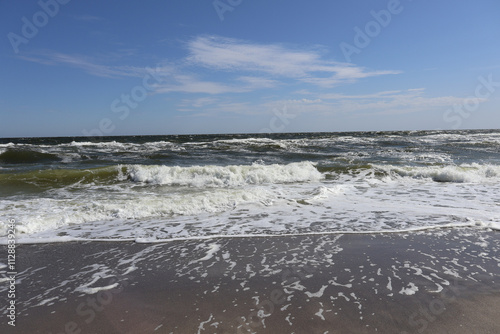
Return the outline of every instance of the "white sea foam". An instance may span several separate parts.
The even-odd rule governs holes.
[[[210,259],[220,250],[221,246],[221,245],[214,243],[213,243],[209,245],[209,248],[206,255],[202,258],[199,259],[195,261],[192,262],[195,262],[206,261]]]
[[[84,146],[101,147],[120,148],[124,148],[128,146],[139,146],[138,144],[134,144],[124,143],[114,141],[106,142],[76,142],[74,141],[68,144],[61,144],[57,146],[67,146],[84,147]]]
[[[148,142],[142,144],[134,143],[124,143],[115,141],[105,142],[76,142],[74,141],[68,144],[60,144],[54,147],[75,147],[81,149],[93,149],[110,150],[127,151],[138,152],[145,151],[149,152],[161,150],[166,149],[172,149],[178,147],[178,145],[174,143],[166,141],[162,141]]]
[[[120,284],[116,283],[114,283],[112,284],[107,286],[99,287],[89,287],[85,286],[79,287],[76,289],[76,291],[81,292],[85,294],[89,294],[90,295],[95,294],[100,291],[102,291],[111,290],[115,288]]]
[[[251,184],[264,184],[319,181],[324,177],[315,167],[313,163],[309,162],[299,162],[286,165],[280,165],[276,164],[270,165],[253,164],[248,166],[244,165],[222,166],[202,166],[182,167],[131,165],[126,166],[127,172],[130,177],[133,181],[162,185],[189,186],[190,187],[233,187]]]
[[[339,195],[344,194],[345,190],[351,187],[349,187],[345,185],[335,185],[330,187],[322,186],[318,187],[311,192],[311,197],[307,199],[303,200],[305,201],[303,202],[310,203],[318,202],[326,200],[331,196],[335,196]]]
[[[498,221],[482,222],[478,222],[478,224],[477,225],[494,230],[500,231],[500,220]]]
[[[310,298],[319,298],[323,296],[325,289],[329,286],[327,285],[322,285],[322,286],[317,292],[313,293],[306,291],[305,294]]]
[[[475,183],[488,182],[496,182],[500,181],[500,166],[493,165],[463,164],[459,166],[421,166],[403,167],[388,165],[376,165],[375,168],[386,172],[393,176],[398,176],[416,178],[427,178],[439,182]]]
[[[403,287],[399,292],[400,294],[411,295],[415,294],[419,289],[418,288],[414,283],[410,282],[408,285],[408,287]]]
[[[323,179],[288,183],[269,183],[253,184],[240,177],[229,186],[210,187],[214,182],[208,182],[209,186],[194,182],[188,170],[181,168],[177,175],[188,173],[184,183],[199,184],[201,188],[166,186],[136,182],[129,182],[107,187],[90,185],[80,197],[75,197],[71,191],[62,190],[51,197],[30,198],[0,201],[0,221],[4,222],[10,217],[16,217],[19,234],[18,242],[44,240],[51,242],[91,239],[96,240],[135,240],[143,242],[156,242],[170,240],[210,239],[215,237],[262,236],[327,233],[367,233],[413,231],[442,227],[471,227],[499,229],[500,215],[497,204],[500,200],[500,189],[488,183],[435,182],[427,178],[416,178],[412,176],[378,177],[369,170],[355,175],[345,175],[333,181]],[[208,168],[209,176],[217,178],[217,168]],[[6,235],[6,225],[0,224],[0,233]],[[274,182],[291,179],[273,178]],[[312,166],[307,162],[305,170]]]
[[[21,201],[0,201],[0,212],[8,212],[18,220],[17,230],[21,233],[30,234],[47,230],[56,230],[64,226],[69,226],[92,222],[102,222],[116,220],[136,220],[148,218],[167,218],[177,215],[193,216],[202,213],[215,213],[227,211],[245,203],[255,203],[261,205],[269,205],[275,199],[275,195],[267,189],[256,187],[248,189],[218,189],[214,191],[165,195],[159,194],[143,194],[139,193],[113,198],[94,196],[94,198],[62,200],[50,198],[29,199]],[[6,233],[6,225],[0,225],[0,234]],[[0,222],[4,220],[0,213]]]
[[[213,143],[220,143],[238,145],[244,146],[248,145],[261,146],[265,146],[274,145],[279,147],[285,149],[289,148],[291,141],[289,140],[276,140],[268,138],[247,138],[243,139],[237,138],[232,139],[224,140],[218,140]]]
[[[168,240],[206,240],[219,237],[298,235],[340,233],[365,233],[415,231],[443,227],[473,227],[500,230],[500,187],[500,168],[497,157],[487,158],[498,149],[500,134],[486,134],[438,133],[407,138],[403,135],[350,135],[287,139],[243,138],[182,142],[161,141],[142,143],[100,142],[76,142],[54,145],[0,144],[0,152],[12,148],[56,154],[63,159],[64,167],[75,169],[85,168],[78,163],[82,156],[94,165],[93,160],[108,159],[116,161],[119,172],[114,180],[110,180],[116,173],[107,173],[105,177],[93,178],[86,174],[85,182],[77,178],[73,182],[71,178],[47,190],[20,196],[7,194],[0,199],[0,244],[5,240],[6,226],[3,222],[12,217],[17,218],[18,242],[64,242],[74,240],[135,240],[139,242],[162,242]],[[158,157],[172,157],[179,166],[147,165],[154,152],[163,151]],[[25,183],[46,182],[34,176]],[[9,171],[17,169],[15,165],[1,165]],[[176,156],[169,152],[181,150],[187,153]],[[192,163],[204,165],[205,157],[211,165],[187,166]],[[275,148],[287,150],[282,157]],[[291,162],[299,159],[316,161]],[[469,155],[469,148],[478,149]],[[322,167],[330,171],[321,174]],[[480,164],[471,161],[489,161]],[[263,162],[249,165],[253,161]]]

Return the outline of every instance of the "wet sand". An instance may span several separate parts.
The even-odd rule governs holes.
[[[142,244],[130,242],[75,242],[60,244],[19,245],[17,249],[17,311],[16,328],[7,325],[6,310],[6,281],[0,284],[0,301],[3,307],[0,333],[288,333],[500,333],[500,233],[481,229],[443,229],[423,232],[381,234],[355,234],[277,237],[267,238],[222,238],[198,241],[177,241],[155,244]],[[7,254],[6,247],[0,246],[2,254]]]

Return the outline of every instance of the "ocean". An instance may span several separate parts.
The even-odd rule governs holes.
[[[482,229],[500,229],[500,130],[462,130],[458,131],[429,131],[204,135],[132,136],[89,138],[84,137],[0,139],[0,241],[6,244],[9,219],[15,220],[17,231],[17,243],[48,243],[81,240],[157,242],[225,237],[394,232],[441,228],[472,227]]]

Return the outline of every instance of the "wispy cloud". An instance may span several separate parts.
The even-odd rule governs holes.
[[[434,110],[441,111],[454,105],[463,105],[468,98],[452,96],[441,96],[433,97],[427,96],[424,87],[404,90],[375,92],[371,94],[350,95],[344,94],[319,94],[317,99],[313,104],[303,102],[302,100],[284,101],[279,103],[292,103],[292,109],[294,104],[298,113],[316,111],[322,110],[324,114],[330,114],[338,112],[349,113],[359,113],[375,115],[407,114],[417,112]],[[478,99],[479,104],[487,100],[485,99]]]
[[[247,76],[242,76],[230,79],[224,82],[218,82],[210,80],[205,80],[197,75],[191,74],[185,74],[181,69],[177,68],[171,70],[168,76],[168,83],[157,85],[155,91],[157,93],[168,93],[172,92],[193,93],[209,94],[214,95],[230,93],[245,93],[262,89],[275,87],[278,83],[277,81],[261,77]]]
[[[279,83],[278,81],[266,78],[251,76],[242,76],[237,78],[237,80],[245,84],[247,88],[253,90],[253,89],[272,88],[278,85]]]
[[[211,69],[232,72],[255,72],[270,75],[274,78],[290,78],[302,82],[324,87],[330,87],[368,77],[400,73],[400,71],[389,70],[379,71],[370,71],[352,64],[339,62],[323,58],[319,51],[311,50],[297,50],[278,44],[259,44],[214,36],[202,36],[194,39],[187,44],[189,55],[186,60],[192,65],[201,66]]]
[[[395,98],[401,96],[402,92],[401,90],[395,90],[393,91],[384,91],[367,94],[351,95],[335,93],[322,94],[319,96],[323,99],[332,100],[369,100],[390,99]],[[410,89],[406,92],[421,92],[425,89],[421,88],[416,89]],[[414,95],[419,95],[415,93]]]
[[[293,84],[303,84],[326,88],[354,82],[363,78],[401,73],[393,70],[370,71],[365,68],[324,58],[319,50],[302,50],[277,44],[260,44],[214,36],[201,36],[186,43],[187,55],[173,62],[170,70],[168,83],[158,85],[156,93],[167,93],[174,92],[208,94],[244,93],[261,89]],[[119,66],[106,64],[124,61],[122,55],[136,56],[136,49],[128,49],[117,54],[100,55],[94,58],[86,56],[49,51],[45,51],[21,56],[25,60],[53,66],[60,65],[78,68],[92,75],[102,77],[139,77],[144,75],[145,69],[137,66]],[[211,77],[199,73],[205,73],[208,68]]]
[[[172,92],[191,93],[213,94],[214,95],[228,93],[236,93],[249,91],[248,89],[211,81],[206,81],[197,77],[198,76],[176,73],[171,73],[169,83],[157,85],[155,91],[157,93],[168,93]]]
[[[54,66],[61,65],[78,68],[92,75],[102,77],[139,77],[145,74],[145,69],[140,67],[132,66],[113,66],[98,64],[89,57],[78,55],[72,55],[49,51],[43,51],[28,56],[22,55],[19,57],[25,60],[42,64]]]
[[[208,105],[212,105],[220,101],[216,98],[208,97],[201,97],[203,98],[189,99],[183,99],[179,105],[179,106],[186,107],[191,108],[189,107],[199,108],[204,107]]]
[[[423,88],[418,88],[403,90],[389,90],[363,94],[344,94],[330,88],[352,83],[365,78],[400,73],[394,70],[371,70],[348,63],[338,62],[324,57],[324,53],[317,49],[300,49],[280,44],[261,44],[215,36],[201,36],[193,39],[184,44],[187,52],[185,56],[173,61],[163,61],[161,65],[155,66],[155,73],[163,79],[153,86],[153,94],[185,93],[178,104],[178,110],[187,112],[182,116],[202,115],[206,116],[224,113],[252,115],[261,115],[285,105],[296,114],[307,113],[314,113],[322,115],[332,115],[336,113],[395,114],[409,113],[433,109],[443,109],[458,104],[464,104],[465,98],[450,96],[429,97]],[[67,66],[80,69],[94,76],[111,78],[144,77],[148,72],[146,67],[115,64],[138,58],[137,49],[121,49],[117,54],[111,53],[93,57],[49,51],[20,55],[25,60],[51,66]],[[260,91],[258,98],[251,101],[245,100],[242,94]],[[291,97],[287,99],[271,99],[271,96],[284,96]]]
[[[276,109],[280,110],[285,104],[292,115],[311,114],[330,116],[341,113],[348,113],[362,115],[385,115],[406,114],[432,110],[441,111],[454,105],[459,105],[465,102],[466,98],[450,96],[434,97],[425,96],[425,89],[421,88],[412,89],[395,91],[383,91],[370,94],[351,95],[339,94],[326,94],[318,95],[314,98],[279,99],[267,102],[261,102],[239,104],[227,101],[197,106],[191,103],[192,111],[201,111],[206,115],[214,115],[224,113],[255,115],[267,114]],[[481,104],[486,99],[478,99]]]
[[[395,114],[415,112],[415,111],[449,107],[455,104],[462,104],[466,99],[464,98],[451,96],[429,97],[424,95],[426,89],[422,88],[410,89],[403,91],[384,91],[371,94],[361,95],[325,94],[321,95],[321,98],[337,105],[341,106],[341,109],[347,112],[364,111],[369,111],[370,113],[387,114]]]

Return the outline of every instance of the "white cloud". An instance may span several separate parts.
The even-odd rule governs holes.
[[[378,92],[370,94],[356,95],[348,95],[335,93],[323,94],[319,96],[324,99],[332,100],[345,99],[372,99],[385,98],[393,96],[398,96],[401,92],[400,90],[397,90],[393,91],[386,91]]]
[[[467,100],[464,98],[451,96],[433,97],[424,96],[425,90],[422,88],[400,91],[383,91],[370,94],[353,95],[333,94],[327,94],[319,95],[317,99],[305,98],[273,100],[268,102],[244,103],[231,102],[228,100],[200,109],[211,115],[223,113],[254,115],[259,115],[270,114],[274,110],[281,110],[286,105],[288,112],[294,115],[306,114],[325,115],[323,116],[333,115],[341,113],[354,113],[376,115],[404,114],[427,111],[431,110],[442,111],[456,104],[461,105]],[[485,102],[484,98],[478,102]]]
[[[234,93],[239,92],[244,92],[245,89],[210,81],[205,81],[197,78],[196,76],[184,74],[175,74],[175,73],[170,76],[170,83],[157,85],[155,92],[158,93],[168,93],[172,92],[191,93],[214,94]]]
[[[21,56],[19,57],[25,60],[42,64],[55,66],[60,65],[64,65],[81,69],[94,76],[115,78],[118,77],[139,77],[143,76],[145,72],[145,68],[130,66],[112,66],[97,64],[90,58],[79,55],[71,55],[55,52],[45,51],[29,56]]]
[[[319,62],[318,55],[311,52],[304,52],[288,50],[279,45],[262,45],[244,42],[238,40],[211,36],[207,37],[206,36],[197,38],[188,43],[188,47],[190,54],[187,59],[192,64],[205,66],[209,68],[224,70],[243,71],[260,71],[275,75],[298,77],[306,75],[306,67]]]
[[[437,108],[444,108],[449,107],[455,104],[462,104],[466,99],[464,98],[451,96],[433,97],[424,96],[425,90],[422,88],[410,89],[404,91],[384,91],[371,94],[359,95],[327,94],[320,95],[321,98],[337,105],[344,111],[348,112],[363,111],[367,111],[371,113],[386,114],[394,114],[414,112],[421,110],[427,110]]]
[[[237,79],[237,80],[242,81],[240,82],[246,83],[248,88],[254,90],[252,89],[272,88],[278,85],[278,81],[260,77],[248,76],[242,76]]]
[[[397,71],[370,71],[352,64],[323,59],[322,55],[318,51],[310,50],[295,50],[279,44],[260,44],[214,36],[203,36],[190,41],[188,45],[189,55],[186,60],[190,65],[201,66],[212,69],[234,72],[260,72],[276,77],[291,78],[299,81],[324,87],[331,87],[346,82],[352,82],[358,79],[375,76],[401,73]]]
[[[300,89],[295,93],[286,93],[298,97],[273,102],[257,101],[255,103],[232,99],[228,96],[222,99],[199,96],[200,94],[209,95],[218,95],[253,92],[262,89],[282,88],[294,83],[308,84],[323,88],[352,82],[369,77],[399,73],[395,71],[370,71],[352,64],[337,62],[325,59],[318,50],[298,50],[278,44],[258,44],[232,39],[210,36],[202,36],[194,39],[187,43],[188,55],[175,63],[165,62],[154,69],[157,75],[162,77],[163,81],[154,85],[154,93],[161,94],[176,92],[195,95],[195,99],[183,99],[179,105],[179,110],[219,113],[261,114],[285,104],[297,114],[311,112],[326,114],[341,112],[360,112],[386,114],[407,113],[436,108],[446,108],[456,104],[463,104],[465,99],[452,96],[431,97],[425,96],[425,88],[385,91],[366,94],[352,95],[336,93],[314,93],[314,89],[309,90]],[[90,57],[46,51],[33,55],[20,57],[26,60],[52,66],[61,65],[78,68],[94,76],[117,78],[122,77],[143,77],[148,73],[147,68],[134,66],[113,66],[100,64]],[[206,73],[213,74],[208,79]]]
[[[196,94],[212,94],[242,93],[299,83],[327,88],[369,77],[400,73],[396,71],[369,71],[356,65],[325,59],[318,50],[300,50],[277,44],[259,44],[233,39],[211,36],[196,37],[187,43],[188,54],[174,63],[169,62],[166,71],[169,82],[156,86],[156,93],[178,92]],[[129,57],[135,56],[136,50],[130,49],[113,54],[101,55],[97,58],[50,51],[44,51],[21,57],[26,60],[52,66],[62,65],[80,69],[94,76],[114,78],[123,77],[143,77],[146,73],[145,67],[108,65],[102,63],[122,61],[123,54]],[[212,71],[210,79],[200,73],[206,73],[205,67]]]
[[[181,93],[196,93],[216,95],[230,93],[242,93],[249,92],[265,88],[271,88],[277,85],[277,81],[264,78],[245,76],[238,77],[225,83],[221,83],[213,81],[206,81],[198,77],[198,75],[184,74],[175,69],[168,74],[169,83],[158,85],[155,90],[156,93],[183,92]]]
[[[188,99],[183,99],[180,105],[181,106],[186,106],[198,108],[205,107],[205,106],[214,104],[218,102],[219,100],[215,98],[207,97],[202,97],[204,98]]]

